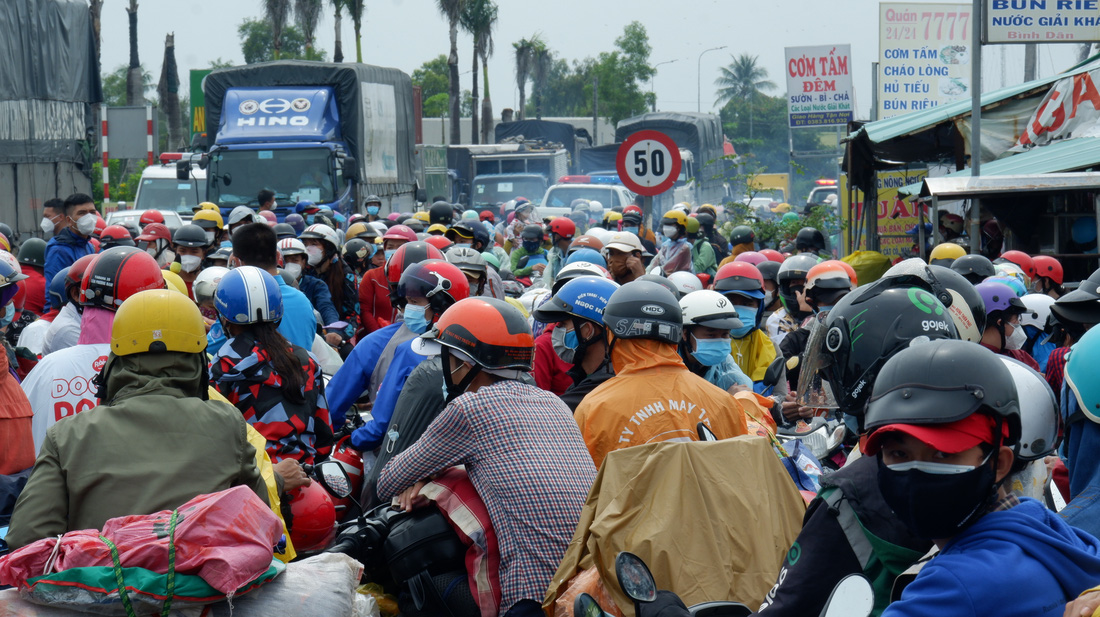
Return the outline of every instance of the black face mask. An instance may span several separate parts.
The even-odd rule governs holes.
[[[913,534],[918,537],[928,539],[944,539],[954,537],[977,519],[991,501],[996,491],[994,460],[992,456],[971,471],[954,474],[936,474],[914,469],[903,471],[895,471],[884,465],[881,454],[878,458],[878,484],[885,501]]]

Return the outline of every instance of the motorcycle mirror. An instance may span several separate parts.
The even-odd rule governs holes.
[[[586,593],[580,593],[574,601],[574,617],[602,617],[604,614],[603,610],[592,596]]]
[[[340,463],[336,461],[326,461],[317,465],[316,470],[316,474],[322,486],[330,493],[334,496],[341,499],[348,498],[351,494],[351,483],[346,471]]]
[[[358,164],[355,157],[348,156],[342,159],[342,174],[345,181],[350,183],[359,182],[358,168]]]
[[[764,376],[762,382],[765,387],[775,386],[779,381],[782,375],[785,364],[785,357],[779,356],[767,368]]]
[[[703,422],[699,422],[697,425],[697,431],[700,441],[710,442],[719,441],[717,437],[709,427]]]
[[[190,161],[185,160],[181,160],[176,162],[176,174],[177,180],[186,181],[190,179],[191,166]]]
[[[649,569],[641,558],[627,551],[618,553],[615,564],[616,574],[620,587],[625,594],[636,602],[653,602],[656,598],[656,584]]]
[[[850,574],[841,580],[832,591],[820,616],[821,617],[865,617],[870,614],[874,606],[874,594],[872,586],[866,577],[861,574]]]

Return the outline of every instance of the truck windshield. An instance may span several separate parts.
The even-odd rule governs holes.
[[[288,149],[222,151],[212,154],[208,170],[209,182],[209,199],[224,208],[240,205],[254,205],[259,191],[266,188],[275,192],[277,200],[294,202],[308,200],[320,203],[330,203],[335,201],[331,160],[332,152],[324,148]]]
[[[616,192],[611,188],[557,186],[552,188],[547,194],[543,205],[553,207],[570,207],[574,199],[597,200],[607,209],[621,205]]]
[[[473,206],[497,205],[518,197],[525,197],[537,205],[541,202],[542,197],[546,190],[546,181],[537,177],[503,177],[475,179],[473,186],[473,194],[471,200]]]
[[[194,206],[206,200],[206,192],[205,180],[198,182],[194,179],[181,181],[173,178],[142,178],[140,188],[134,208],[140,210],[150,209],[169,210],[190,214]]]

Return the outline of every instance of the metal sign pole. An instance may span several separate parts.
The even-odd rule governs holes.
[[[971,97],[972,108],[971,127],[971,177],[976,178],[980,176],[981,159],[981,97],[982,31],[984,25],[983,0],[972,0],[972,14]],[[970,254],[978,254],[980,250],[980,199],[976,196],[971,198],[970,211]]]

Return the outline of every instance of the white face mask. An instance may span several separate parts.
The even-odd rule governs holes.
[[[158,257],[156,257],[158,265],[162,268],[175,261],[175,253],[169,249],[164,249]]]
[[[678,229],[675,225],[663,225],[662,228],[662,234],[667,238],[673,239],[677,237]]]
[[[1005,345],[1006,349],[1011,350],[1021,350],[1027,341],[1027,337],[1022,325],[1017,324],[1014,325],[1012,334],[1008,336]]]
[[[205,234],[207,242],[208,245],[212,245],[215,239],[215,233],[212,231],[206,231]]]
[[[80,217],[76,222],[77,231],[83,236],[90,236],[95,230],[97,218],[94,213],[88,213]]]
[[[306,248],[307,261],[310,266],[315,267],[322,262],[324,255],[323,249],[316,246],[310,246]]]
[[[192,255],[185,255],[180,258],[181,269],[186,272],[190,273],[198,269],[199,265],[201,264],[202,258]]]
[[[763,302],[763,306],[766,307],[770,306],[773,302],[775,298],[774,296],[774,292],[769,290],[765,292],[764,300]]]
[[[44,234],[52,234],[56,227],[54,222],[50,219],[46,217],[43,217],[40,223],[40,227]]]
[[[302,271],[302,266],[297,263],[286,263],[284,269],[287,273],[291,275],[293,279],[297,280],[301,277]]]

